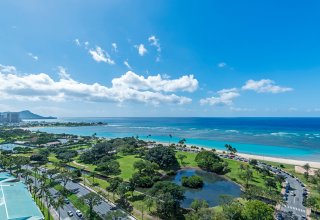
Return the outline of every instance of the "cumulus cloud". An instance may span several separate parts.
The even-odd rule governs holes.
[[[17,73],[17,71],[15,67],[14,66],[10,66],[2,65],[0,63],[0,73]]]
[[[277,85],[276,86],[274,81],[269,79],[262,79],[258,81],[252,80],[248,80],[244,86],[241,88],[244,90],[251,90],[255,91],[259,93],[279,93],[292,91],[294,89],[287,87],[282,87]]]
[[[27,53],[28,56],[37,61],[39,58],[38,56],[34,55],[33,54],[29,52],[30,53]]]
[[[118,48],[116,43],[112,43],[111,46],[112,44],[112,48],[114,52],[118,52]]]
[[[110,55],[101,48],[102,47],[96,46],[96,48],[94,49],[90,49],[89,52],[94,60],[97,62],[104,62],[110,64],[115,64],[114,60],[111,59]]]
[[[126,67],[131,70],[132,70],[132,68],[128,62],[128,60],[126,60],[123,62]]]
[[[157,52],[161,52],[161,47],[159,41],[158,37],[157,39],[156,36],[153,35],[149,37],[148,40],[152,46],[156,47],[157,51]]]
[[[9,69],[16,70],[10,67],[5,67],[1,66],[0,79],[0,99],[11,99],[37,101],[43,100],[62,101],[70,100],[96,102],[114,102],[121,103],[127,101],[146,103],[157,105],[161,103],[178,104],[184,104],[192,102],[190,98],[173,94],[167,94],[166,91],[187,91],[191,90],[180,85],[176,85],[177,81],[191,80],[193,85],[195,81],[192,76],[184,76],[176,80],[166,81],[166,83],[161,82],[163,80],[157,76],[152,80],[148,77],[147,79],[132,72],[128,72],[119,78],[112,79],[112,86],[110,87],[105,86],[98,83],[88,84],[79,82],[70,78],[63,67],[59,68],[62,77],[58,80],[54,80],[47,73],[19,75],[14,72],[12,73],[8,72]],[[141,87],[132,84],[135,78]],[[184,83],[185,86],[190,85],[189,83]],[[143,84],[143,82],[149,82],[149,84]],[[160,82],[155,82],[157,78]],[[169,87],[165,86],[168,82]]]
[[[112,79],[112,84],[116,87],[126,87],[131,88],[137,90],[150,90],[168,92],[182,91],[191,92],[195,91],[198,87],[198,83],[197,79],[195,79],[193,75],[186,75],[181,77],[177,79],[170,80],[161,78],[163,77],[159,74],[154,76],[149,76],[146,78],[131,71],[129,71],[123,75],[119,78]]]
[[[138,45],[133,46],[137,49],[140,56],[145,56],[143,55],[147,53],[147,50],[144,45],[145,44],[142,44]]]
[[[217,92],[217,96],[214,96],[206,98],[200,100],[200,104],[203,105],[209,105],[213,106],[220,105],[232,105],[233,103],[233,99],[239,96],[240,96],[240,94],[236,88],[231,88],[233,89],[224,89]]]
[[[220,62],[220,64],[219,62],[217,66],[220,68],[226,67],[228,65],[224,62]]]
[[[71,79],[71,78],[70,74],[68,74],[65,68],[61,66],[58,66],[58,70],[59,72],[58,73],[61,79]]]

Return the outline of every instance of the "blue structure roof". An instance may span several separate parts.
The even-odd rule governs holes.
[[[39,208],[36,204],[24,183],[15,181],[15,178],[10,175],[11,174],[1,172],[0,175],[0,220],[40,220],[45,219]]]

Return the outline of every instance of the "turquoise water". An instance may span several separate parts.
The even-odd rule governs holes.
[[[180,170],[175,176],[170,178],[169,180],[181,186],[181,181],[182,177],[187,176],[197,175],[202,177],[204,182],[204,186],[199,189],[192,189],[184,187],[185,189],[185,199],[182,203],[182,206],[186,208],[189,207],[194,199],[206,200],[211,207],[219,205],[220,195],[228,195],[235,198],[240,197],[241,193],[240,187],[236,184],[223,178],[211,173],[206,172],[201,170],[188,169],[186,170]]]
[[[269,156],[316,161],[320,161],[320,118],[73,118],[69,119],[59,119],[62,121],[108,122],[108,126],[76,127],[58,127],[32,128],[32,130],[39,130],[54,133],[66,133],[90,136],[96,132],[97,136],[110,138],[130,136],[138,136],[142,139],[176,143],[182,138],[186,138],[187,144],[219,149],[224,150],[224,145],[228,143],[236,147],[239,152],[265,156]],[[172,134],[172,138],[168,137]]]

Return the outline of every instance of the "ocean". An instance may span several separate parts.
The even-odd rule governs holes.
[[[320,118],[242,118],[156,118],[127,118],[62,118],[58,121],[85,122],[105,122],[109,125],[101,126],[79,127],[50,127],[32,128],[32,130],[37,130],[54,133],[67,133],[79,135],[91,135],[95,133],[100,137],[115,138],[115,137],[138,136],[142,139],[147,140],[176,143],[182,138],[186,138],[186,144],[219,149],[224,150],[224,144],[230,144],[238,150],[238,152],[265,156],[269,156],[285,158],[307,160],[320,162]]]

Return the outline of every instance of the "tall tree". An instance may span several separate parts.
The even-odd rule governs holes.
[[[89,209],[89,220],[93,220],[94,218],[94,216],[93,207],[98,205],[101,204],[102,200],[100,196],[95,193],[91,192],[87,194],[82,197],[82,200],[88,205]]]

